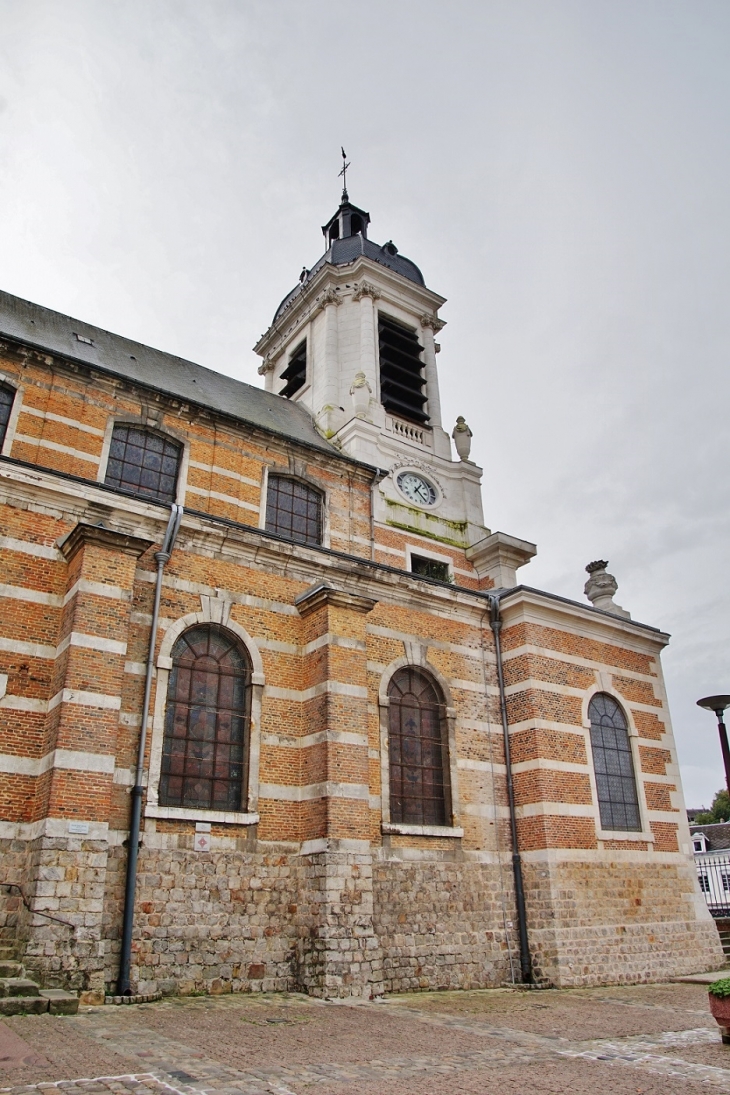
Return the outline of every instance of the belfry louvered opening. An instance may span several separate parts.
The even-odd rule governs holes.
[[[381,402],[389,412],[424,425],[430,420],[424,409],[427,399],[423,391],[425,380],[422,374],[423,366],[420,356],[422,348],[414,331],[398,323],[380,312],[378,321],[380,366]]]
[[[305,339],[295,350],[286,368],[281,375],[281,379],[287,382],[279,394],[285,397],[290,398],[305,385],[306,377],[306,368],[307,346]]]

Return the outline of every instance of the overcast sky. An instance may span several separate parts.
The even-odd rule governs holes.
[[[340,144],[350,158],[349,196],[371,213],[371,239],[393,242],[422,268],[429,287],[447,297],[439,358],[445,425],[463,413],[475,434],[472,455],[484,468],[485,519],[488,526],[537,542],[539,555],[520,573],[523,581],[582,601],[588,561],[606,557],[620,585],[617,600],[637,618],[673,633],[664,662],[688,805],[708,804],[724,778],[713,718],[694,706],[698,696],[730,690],[728,429],[730,328],[730,6],[726,0],[440,0],[89,0],[0,0],[0,288],[259,385],[252,348],[280,300],[324,250],[320,228],[339,204]]]

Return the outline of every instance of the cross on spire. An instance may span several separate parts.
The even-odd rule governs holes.
[[[342,201],[348,201],[349,197],[346,184],[346,174],[347,170],[350,166],[350,162],[347,162],[344,147],[341,146],[341,151],[343,163],[342,168],[337,177],[343,177],[343,182]]]

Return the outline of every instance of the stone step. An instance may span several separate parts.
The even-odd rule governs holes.
[[[78,1011],[79,1003],[78,996],[74,994],[61,989],[40,989],[40,997],[48,1001],[49,1007],[50,1014],[75,1015]]]
[[[39,994],[39,987],[36,983],[25,977],[0,977],[0,997],[37,997]]]
[[[14,978],[21,977],[25,974],[21,962],[8,960],[0,959],[0,978]]]
[[[40,996],[36,996],[24,997],[20,996],[18,997],[8,997],[0,998],[0,1016],[7,1016],[21,1014],[41,1014],[46,1013],[49,1009],[49,1000]]]

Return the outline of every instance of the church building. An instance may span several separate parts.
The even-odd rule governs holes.
[[[536,545],[485,525],[479,467],[471,461],[469,425],[441,421],[438,362],[442,298],[392,242],[372,242],[369,214],[351,203],[345,189],[339,209],[323,228],[325,252],[282,301],[258,346],[262,389],[0,292],[0,941],[43,984],[75,990],[92,1003],[110,993],[300,991],[327,998],[367,998],[394,991],[486,987],[521,981],[565,986],[644,981],[719,967],[723,957],[717,932],[698,889],[660,660],[669,636],[618,607],[604,560],[590,564],[585,603],[572,601],[522,583]]]

